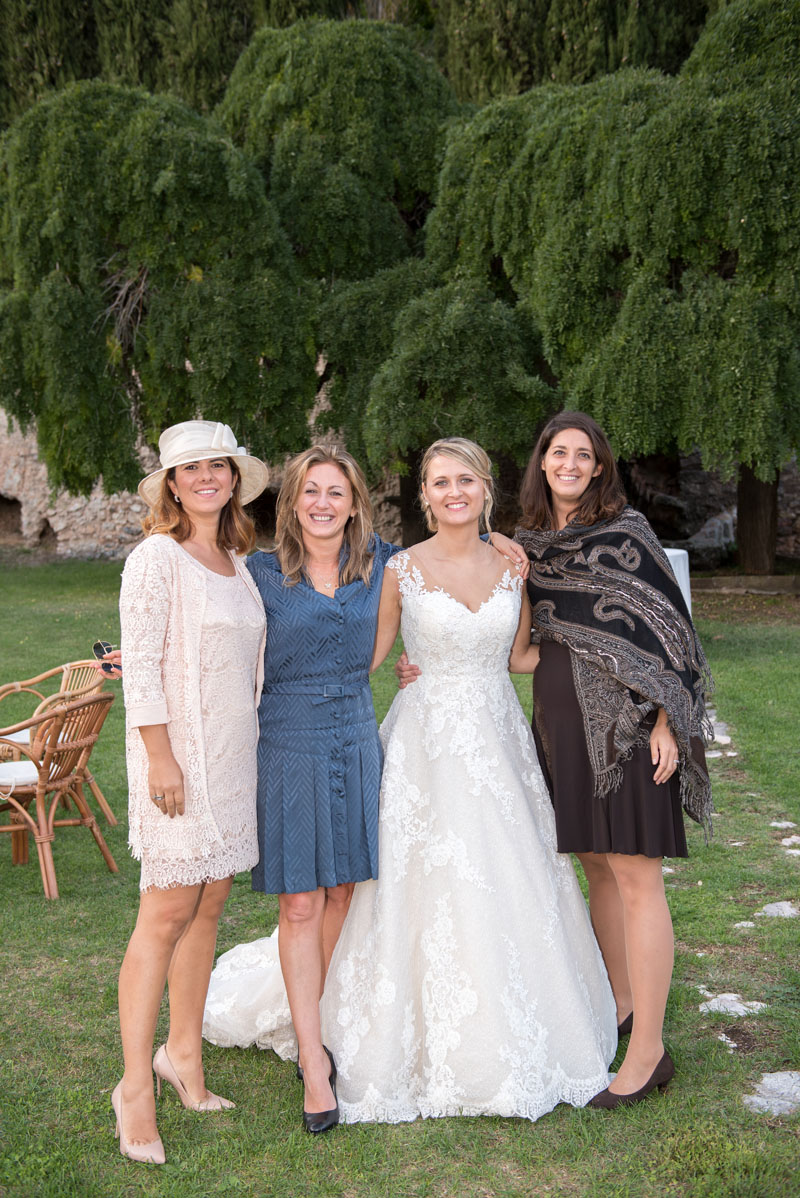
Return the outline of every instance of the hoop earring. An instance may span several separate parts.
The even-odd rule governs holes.
[[[181,503],[180,497],[175,493],[173,493],[173,498],[176,504],[180,505]]]

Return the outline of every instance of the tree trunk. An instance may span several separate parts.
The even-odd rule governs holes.
[[[772,483],[766,483],[756,478],[751,468],[743,464],[740,468],[737,490],[737,529],[738,563],[743,573],[750,575],[764,575],[774,573],[775,564],[777,531],[777,504],[779,474]]]
[[[419,466],[421,462],[421,453],[413,453],[408,463],[409,469],[408,473],[400,476],[400,510],[402,533],[402,545],[409,547],[430,536],[425,523],[419,498]]]

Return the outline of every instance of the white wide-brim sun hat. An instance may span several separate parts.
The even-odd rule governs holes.
[[[269,470],[261,460],[247,454],[246,449],[238,445],[236,437],[228,425],[218,422],[198,420],[180,423],[167,428],[159,437],[159,457],[162,467],[144,478],[138,485],[138,493],[152,507],[158,502],[161,492],[162,480],[170,468],[191,462],[226,456],[235,462],[241,476],[239,499],[243,506],[256,498],[266,487],[269,477]]]

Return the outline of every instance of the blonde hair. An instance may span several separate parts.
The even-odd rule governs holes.
[[[232,459],[225,457],[231,468],[233,479],[232,495],[221,511],[217,531],[216,543],[220,549],[233,551],[240,555],[251,553],[256,543],[256,536],[253,522],[243,509],[239,499],[241,477],[238,467]],[[143,532],[148,536],[158,533],[169,535],[179,543],[189,539],[193,530],[191,519],[177,501],[168,483],[175,480],[175,467],[171,467],[163,476],[158,500],[151,505],[142,523]]]
[[[373,555],[373,531],[371,503],[364,474],[352,456],[344,449],[335,445],[315,445],[293,457],[287,466],[276,504],[276,525],[275,552],[287,585],[296,585],[305,573],[306,551],[302,537],[302,530],[295,511],[295,505],[309,470],[316,465],[327,464],[334,466],[342,472],[350,484],[355,512],[345,525],[344,540],[348,553],[340,574],[339,585],[345,585],[358,579],[369,585]]]
[[[450,437],[437,440],[425,451],[420,468],[420,499],[428,529],[435,532],[439,524],[434,516],[422,490],[431,462],[435,456],[440,455],[451,457],[465,466],[484,483],[485,497],[481,518],[487,532],[491,532],[490,519],[495,500],[495,487],[490,459],[484,450],[473,441],[462,437]]]

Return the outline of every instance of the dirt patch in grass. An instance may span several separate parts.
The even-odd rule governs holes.
[[[789,624],[797,625],[800,620],[800,596],[787,595],[725,594],[707,591],[695,591],[692,596],[692,613],[695,620],[699,620],[776,625]]]
[[[713,1029],[718,1036],[724,1035],[736,1046],[735,1051],[747,1055],[760,1050],[764,1047],[765,1039],[763,1028],[759,1028],[757,1035],[739,1021],[725,1026],[718,1026]]]

